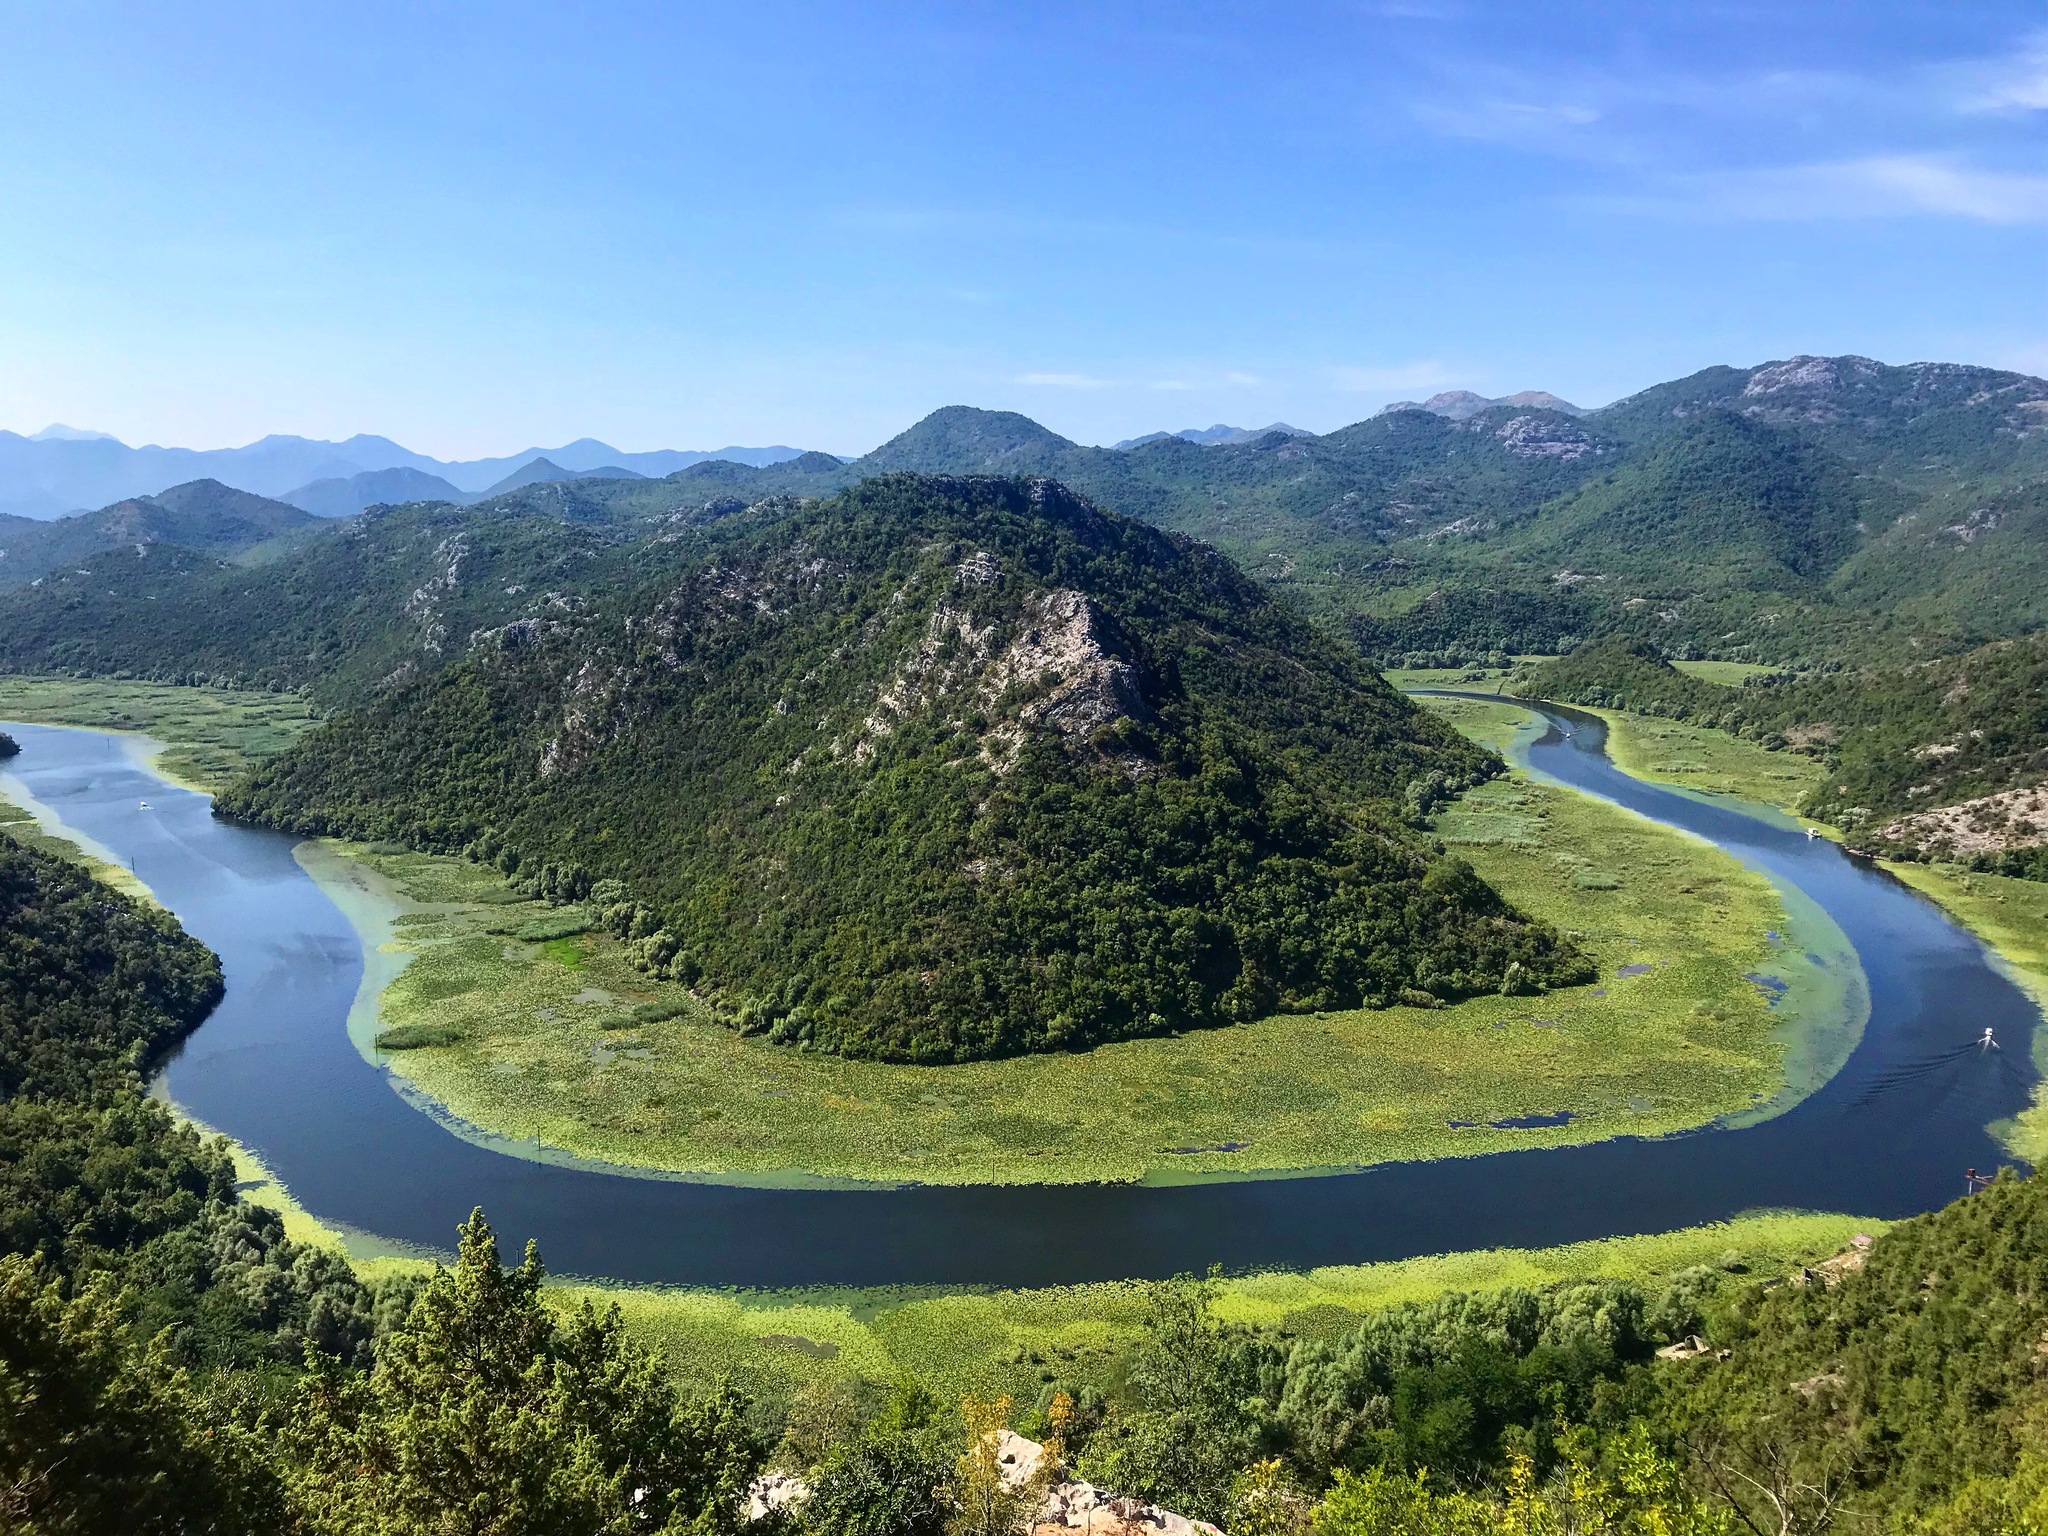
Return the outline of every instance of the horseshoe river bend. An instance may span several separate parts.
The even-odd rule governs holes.
[[[224,964],[225,1001],[164,1063],[157,1089],[191,1116],[251,1149],[310,1214],[347,1234],[435,1250],[477,1204],[509,1238],[537,1237],[553,1271],[637,1283],[763,1287],[900,1284],[1037,1286],[1207,1269],[1302,1268],[1498,1246],[1542,1246],[1717,1221],[1754,1208],[1798,1208],[1894,1218],[1937,1207],[1962,1192],[1962,1171],[2013,1161],[1987,1128],[2028,1107],[2036,1082],[2029,1046],[2041,1014],[1971,935],[1892,877],[1777,816],[1633,779],[1607,759],[1600,720],[1542,705],[1542,730],[1517,750],[1528,770],[1703,838],[1812,902],[1841,929],[1860,962],[1869,998],[1868,1022],[1837,1071],[1789,1110],[1754,1123],[1289,1177],[1177,1184],[776,1188],[684,1180],[551,1160],[462,1133],[418,1107],[350,1040],[349,1012],[388,980],[391,966],[294,857],[295,838],[214,820],[207,797],[163,780],[116,736],[70,728],[7,723],[23,749],[8,765],[15,787],[92,851],[133,871]],[[2004,1049],[1977,1047],[1989,1027]]]

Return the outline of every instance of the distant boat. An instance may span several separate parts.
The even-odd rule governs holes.
[[[1808,840],[1813,840],[1819,838],[1823,835],[1820,828],[1810,826],[1805,829],[1805,834]]]
[[[150,804],[145,800],[139,801],[139,809],[145,811],[150,810]]]

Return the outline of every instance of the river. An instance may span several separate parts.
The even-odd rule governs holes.
[[[345,1021],[364,974],[363,946],[350,922],[293,858],[294,838],[214,820],[207,797],[169,784],[102,732],[6,723],[23,750],[5,766],[40,803],[133,870],[224,963],[226,1000],[163,1065],[161,1087],[178,1106],[254,1150],[310,1213],[343,1231],[442,1251],[475,1205],[514,1246],[536,1237],[552,1271],[628,1282],[763,1287],[901,1284],[1033,1286],[1225,1269],[1304,1268],[1498,1246],[1541,1246],[1704,1223],[1758,1208],[1801,1208],[1900,1218],[1961,1195],[1965,1168],[1987,1170],[2013,1160],[1985,1129],[2031,1102],[2036,1009],[1970,935],[1901,883],[1794,828],[1631,778],[1611,765],[1597,719],[1546,706],[1549,730],[1527,749],[1532,769],[1713,841],[1740,860],[1804,891],[1841,926],[1863,962],[1872,1003],[1868,1025],[1841,1071],[1792,1110],[1755,1125],[1284,1178],[1184,1185],[766,1189],[633,1176],[528,1160],[463,1139],[409,1105],[349,1041]],[[1990,1027],[2003,1049],[1978,1048]]]

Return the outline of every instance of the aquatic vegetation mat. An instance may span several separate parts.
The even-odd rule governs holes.
[[[280,752],[319,722],[319,715],[296,694],[174,685],[135,681],[0,675],[0,719],[141,733],[166,743],[153,765],[166,776],[202,790],[212,791]]]
[[[1175,1181],[1337,1167],[1676,1130],[1767,1102],[1783,1084],[1787,1020],[1748,975],[1793,976],[1805,961],[1769,935],[1786,930],[1785,908],[1768,884],[1717,850],[1598,801],[1518,776],[1481,787],[1437,816],[1435,833],[1525,911],[1570,932],[1599,965],[1597,982],[1544,995],[1484,997],[1453,1006],[1301,1014],[1058,1055],[933,1067],[857,1062],[742,1037],[708,1019],[684,990],[634,970],[624,946],[596,932],[533,942],[555,908],[506,904],[500,875],[458,859],[333,846],[401,894],[410,911],[396,932],[411,961],[382,997],[380,1027],[437,1026],[460,1036],[453,1044],[395,1052],[387,1064],[459,1117],[505,1137],[606,1161],[716,1177],[814,1176],[901,1182]],[[1473,733],[1521,729],[1527,712],[1503,703]]]

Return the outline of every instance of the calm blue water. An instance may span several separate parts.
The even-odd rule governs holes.
[[[1802,1207],[1893,1218],[1933,1208],[1962,1193],[1963,1171],[2010,1161],[1983,1128],[2029,1103],[2035,1009],[1939,911],[1888,877],[1798,833],[1626,777],[1604,758],[1599,722],[1558,709],[1530,761],[1543,772],[1714,840],[1743,861],[1802,887],[1847,933],[1868,972],[1873,1012],[1861,1043],[1836,1078],[1790,1113],[1753,1128],[1379,1167],[1329,1176],[1186,1186],[760,1190],[616,1175],[528,1162],[463,1141],[405,1103],[348,1041],[344,1022],[363,970],[352,926],[291,857],[293,838],[214,821],[206,797],[174,788],[129,761],[105,735],[9,723],[23,750],[8,766],[68,822],[132,864],[192,933],[223,957],[227,999],[164,1067],[164,1086],[191,1113],[255,1149],[311,1213],[350,1230],[443,1249],[476,1204],[514,1246],[534,1236],[553,1271],[644,1282],[754,1286],[915,1283],[1027,1286],[1195,1271],[1351,1263],[1502,1245],[1544,1245],[1694,1224],[1761,1207]],[[2005,1045],[1994,1054],[1974,1048],[1987,1025]]]

